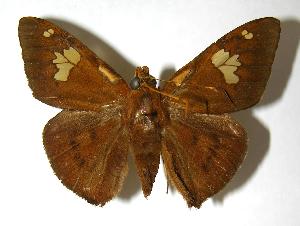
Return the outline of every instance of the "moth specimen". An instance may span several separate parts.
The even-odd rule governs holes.
[[[173,75],[163,88],[157,88],[155,78],[150,75],[147,67],[138,67],[129,86],[113,69],[73,36],[47,20],[31,17],[23,17],[19,23],[19,35],[26,74],[34,97],[46,104],[64,109],[46,124],[43,134],[44,147],[54,172],[65,186],[91,203],[97,205],[104,205],[120,192],[128,170],[127,158],[129,153],[133,155],[144,196],[149,196],[158,170],[161,154],[168,179],[182,195],[189,206],[199,208],[206,199],[221,190],[233,176],[245,157],[247,142],[246,131],[227,114],[251,107],[260,100],[270,74],[280,35],[280,23],[277,19],[269,17],[251,21],[233,30],[214,43]]]

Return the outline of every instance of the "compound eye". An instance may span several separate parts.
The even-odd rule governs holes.
[[[156,87],[157,83],[155,79],[156,78],[151,79],[150,82],[151,86]]]
[[[135,90],[139,88],[140,86],[140,79],[138,77],[134,77],[130,82],[130,85],[131,89]]]

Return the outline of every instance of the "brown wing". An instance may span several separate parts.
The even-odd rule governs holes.
[[[244,159],[246,151],[246,134],[242,127],[236,122],[226,115],[208,115],[196,113],[187,117],[178,112],[174,112],[171,116],[171,121],[170,125],[166,126],[163,133],[163,142],[162,155],[167,175],[171,182],[183,196],[189,207],[193,206],[199,208],[206,199],[220,191],[233,176]]]
[[[19,36],[25,68],[29,83],[35,97],[41,101],[50,105],[66,109],[96,110],[101,106],[126,97],[129,89],[125,81],[104,62],[99,58],[83,44],[67,32],[46,20],[32,17],[23,17],[19,23]]]
[[[121,120],[115,108],[103,110],[101,113],[80,111],[72,111],[64,110],[49,121],[44,130],[44,145],[52,167],[56,175],[66,187],[93,204],[99,204],[103,205],[114,197],[120,190],[127,173],[128,140],[123,128]]]
[[[230,32],[209,47],[198,56],[174,74],[170,82],[166,84],[163,90],[164,91],[180,98],[184,99],[191,111],[206,113],[221,113],[237,111],[251,106],[257,103],[260,99],[264,90],[270,74],[272,65],[280,36],[280,22],[274,18],[262,18],[247,23]],[[172,100],[168,97],[164,97],[165,102]]]

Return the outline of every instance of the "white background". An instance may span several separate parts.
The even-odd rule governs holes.
[[[300,137],[299,133],[300,117],[300,57],[299,53],[300,21],[300,0],[267,0],[253,1],[233,0],[219,1],[213,0],[197,1],[129,0],[125,1],[105,0],[86,1],[80,0],[67,1],[61,0],[52,1],[32,0],[20,1],[0,0],[0,74],[1,109],[0,126],[1,139],[0,188],[0,225],[143,225],[239,225],[300,225]],[[166,194],[166,180],[161,166],[151,195],[147,200],[143,198],[138,180],[132,162],[128,178],[120,195],[102,208],[93,206],[76,196],[62,185],[53,173],[43,148],[41,134],[45,123],[59,111],[34,99],[27,84],[17,33],[18,19],[23,16],[33,16],[48,18],[76,36],[86,44],[118,72],[127,78],[131,76],[136,65],[148,65],[153,75],[167,77],[196,56],[210,44],[226,33],[238,26],[253,19],[272,15],[282,20],[282,33],[271,77],[265,92],[262,102],[253,108],[234,115],[248,131],[249,141],[248,155],[241,169],[222,192],[204,203],[200,209],[188,209],[180,194],[175,191]]]

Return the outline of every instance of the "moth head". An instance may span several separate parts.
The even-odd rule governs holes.
[[[146,66],[142,66],[144,67],[137,67],[135,71],[135,75],[131,81],[130,82],[130,87],[135,90],[138,89],[144,85],[142,84],[146,84],[146,85],[151,87],[154,88],[156,87],[156,81],[155,77],[151,76],[149,73],[149,68]]]

